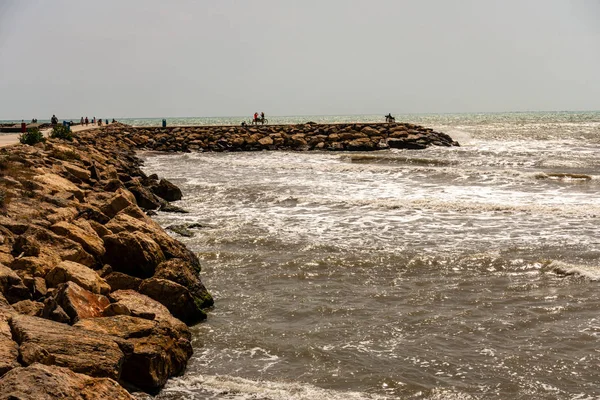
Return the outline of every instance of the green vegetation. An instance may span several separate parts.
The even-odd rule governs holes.
[[[62,125],[55,125],[50,135],[51,138],[56,138],[71,141],[73,140],[73,136],[71,130],[66,127]]]
[[[19,140],[22,144],[33,145],[37,143],[44,142],[45,140],[44,136],[43,136],[42,132],[40,132],[38,128],[30,128],[24,133],[23,133],[19,136]]]

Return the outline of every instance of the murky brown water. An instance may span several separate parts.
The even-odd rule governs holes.
[[[193,328],[195,353],[185,376],[171,381],[159,399],[589,399],[600,398],[600,242],[598,229],[600,213],[600,117],[529,116],[525,119],[490,117],[430,117],[430,124],[454,136],[464,147],[369,153],[260,153],[145,155],[147,172],[156,172],[181,185],[186,198],[178,204],[192,212],[185,215],[161,214],[156,218],[163,226],[183,222],[204,223],[193,238],[180,238],[203,259],[203,279],[217,301],[208,321]],[[573,273],[567,278],[556,271]]]

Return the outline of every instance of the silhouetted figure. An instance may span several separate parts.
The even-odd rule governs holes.
[[[51,124],[54,126],[58,124],[58,119],[54,114],[51,119]]]

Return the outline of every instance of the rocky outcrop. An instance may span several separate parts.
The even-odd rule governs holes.
[[[175,185],[155,175],[148,177],[140,170],[141,161],[135,156],[135,144],[122,137],[93,133],[80,133],[72,142],[50,139],[45,143],[32,146],[19,145],[0,149],[0,389],[0,399],[6,393],[21,397],[19,377],[31,387],[30,392],[41,398],[54,398],[58,392],[73,398],[129,398],[118,382],[130,389],[136,388],[156,393],[170,377],[182,374],[192,352],[190,330],[176,315],[191,323],[205,319],[204,309],[213,303],[204,301],[210,297],[200,280],[200,264],[196,255],[167,233],[145,214],[146,210],[159,208],[163,211],[171,209],[170,201],[181,199],[182,193]],[[164,274],[165,266],[172,259],[192,274],[186,281],[174,274]],[[97,393],[80,390],[78,394],[70,392],[77,384],[97,389]],[[43,380],[53,383],[58,389],[54,392]]]

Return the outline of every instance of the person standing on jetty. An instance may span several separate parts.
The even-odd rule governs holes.
[[[89,120],[87,116],[85,118],[85,125],[87,126],[89,122]]]
[[[254,117],[253,121],[255,125],[258,123],[258,112],[256,112],[254,113]]]
[[[82,116],[80,120],[80,125],[82,125],[83,127],[84,123],[84,119]]]
[[[51,124],[54,126],[58,124],[58,119],[54,114],[51,119]]]
[[[26,126],[26,122],[25,124],[24,120],[22,120],[21,125],[21,133],[25,133],[27,129]]]

